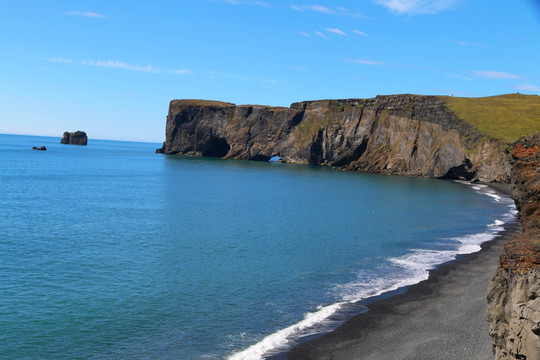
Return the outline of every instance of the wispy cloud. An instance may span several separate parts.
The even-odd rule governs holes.
[[[315,34],[323,38],[327,38],[327,36],[323,33],[319,31],[314,31]]]
[[[299,34],[310,38],[312,37],[310,34],[304,31],[300,31],[302,32],[299,32]]]
[[[295,10],[298,11],[310,10],[313,11],[328,14],[334,14],[335,10],[331,10],[330,8],[324,6],[318,5],[291,5],[290,7]]]
[[[353,33],[363,36],[367,37],[368,36],[365,32],[354,29],[355,30],[352,30]]]
[[[151,65],[144,65],[146,66],[129,64],[119,61],[112,61],[110,60],[106,61],[96,60],[98,61],[90,60],[82,60],[80,64],[91,66],[122,69],[133,71],[146,72],[159,73],[160,70]]]
[[[451,8],[456,1],[457,0],[375,0],[376,3],[384,6],[390,10],[399,14],[407,14],[411,15],[420,14],[432,14]]]
[[[463,41],[452,41],[456,44],[461,46],[478,47],[483,47],[487,46],[485,44],[475,43],[471,43]]]
[[[273,7],[273,4],[269,3],[265,1],[247,0],[224,0],[225,3],[228,3],[234,5],[249,5],[254,6],[269,7],[267,8]]]
[[[189,74],[193,73],[189,70],[185,69],[172,69],[174,70],[168,69],[170,70],[166,70],[163,72],[170,74],[179,75],[183,75]]]
[[[465,76],[457,74],[452,73],[448,73],[444,75],[446,76],[446,77],[458,79],[467,81],[471,81],[474,80],[470,77]]]
[[[349,62],[366,65],[377,66],[387,66],[388,64],[388,63],[380,61],[371,60],[361,59],[352,59],[354,60],[349,60]]]
[[[474,76],[493,79],[522,79],[524,78],[520,75],[510,73],[495,71],[476,71],[472,72],[473,77]]]
[[[72,61],[73,60],[62,58],[45,58],[44,60],[50,61],[52,62],[67,63],[71,63]]]
[[[540,87],[530,84],[521,84],[514,87],[517,90],[527,91],[536,92],[540,92]]]
[[[356,12],[350,11],[342,7],[336,7],[330,8],[325,6],[319,5],[290,5],[290,8],[297,11],[312,11],[332,15],[346,16],[358,18],[364,18],[364,15]]]
[[[331,33],[343,36],[347,36],[347,34],[345,32],[338,28],[325,28],[326,31]]]
[[[146,65],[130,64],[120,61],[114,61],[90,60],[72,61],[71,59],[59,58],[45,58],[44,60],[53,62],[66,63],[71,63],[88,66],[110,68],[126,70],[139,72],[162,73],[173,74],[177,75],[190,74],[191,72],[185,69],[161,69],[152,65]]]
[[[105,15],[93,12],[86,11],[82,11],[70,10],[72,11],[67,11],[62,13],[63,15],[72,16],[77,16],[93,18],[98,18],[105,19],[106,17]]]

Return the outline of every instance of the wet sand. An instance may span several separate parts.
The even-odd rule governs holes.
[[[482,250],[476,253],[461,256],[455,261],[444,264],[431,272],[428,280],[409,287],[405,293],[390,297],[382,297],[369,304],[367,312],[353,317],[335,330],[313,340],[300,344],[288,352],[286,358],[291,360],[308,359],[375,359],[379,360],[392,359],[454,359],[458,360],[493,359],[489,326],[486,317],[487,302],[486,298],[488,281],[495,273],[498,263],[499,254],[511,235],[522,230],[518,221],[506,224],[506,230],[494,240],[483,244]]]

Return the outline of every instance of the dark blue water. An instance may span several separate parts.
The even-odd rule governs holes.
[[[321,167],[167,156],[153,153],[160,144],[89,140],[88,146],[60,145],[60,138],[0,135],[0,358],[91,358],[214,359],[258,359],[287,344],[287,340],[316,331],[328,318],[346,304],[427,278],[427,270],[462,253],[477,251],[481,242],[492,239],[511,217],[512,202],[486,188],[436,180],[348,173]],[[46,146],[48,151],[32,151],[32,146]]]

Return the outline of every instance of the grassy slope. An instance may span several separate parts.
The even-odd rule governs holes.
[[[540,96],[534,95],[508,94],[496,96],[477,98],[441,97],[447,104],[449,108],[455,112],[458,116],[471,124],[487,135],[508,143],[512,142],[523,136],[531,133],[540,131]]]

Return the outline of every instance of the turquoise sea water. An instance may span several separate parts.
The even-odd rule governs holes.
[[[288,346],[301,336],[327,329],[336,313],[355,301],[427,278],[427,270],[460,254],[479,250],[479,243],[494,238],[515,211],[511,201],[482,186],[468,186],[456,182],[342,172],[323,167],[167,156],[153,153],[159,144],[90,140],[87,147],[59,144],[60,138],[0,135],[0,358],[223,359],[258,359]],[[48,151],[32,151],[32,146],[46,146]]]

